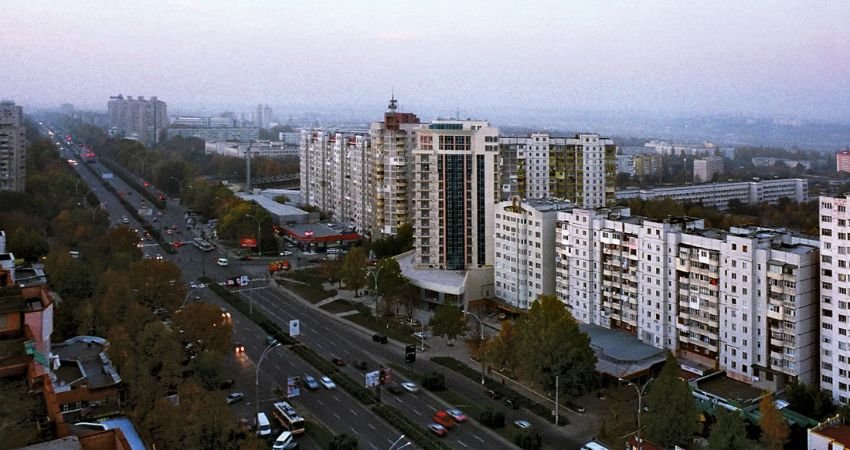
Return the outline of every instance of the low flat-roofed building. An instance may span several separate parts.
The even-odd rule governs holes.
[[[255,203],[264,209],[270,216],[274,224],[278,226],[305,223],[318,219],[318,214],[308,212],[291,205],[280,203],[265,195],[255,195],[238,192],[235,194],[243,200]]]
[[[76,419],[100,412],[118,410],[118,400],[121,381],[121,377],[113,367],[106,353],[109,344],[105,339],[93,336],[77,336],[62,343],[53,345],[54,354],[51,360],[53,370],[55,390],[58,402],[63,414],[68,418]]]
[[[278,232],[284,236],[304,250],[323,250],[328,248],[339,247],[347,248],[354,243],[360,240],[361,236],[350,228],[331,223],[317,223],[299,223],[283,225],[279,227]]]
[[[834,418],[808,430],[808,442],[807,446],[808,450],[841,450],[850,449],[850,426],[841,423],[839,418]]]

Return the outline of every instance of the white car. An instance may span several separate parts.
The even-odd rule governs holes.
[[[517,428],[524,429],[529,429],[533,426],[528,421],[524,420],[516,420],[515,422],[514,420],[514,424]]]
[[[289,450],[298,449],[298,444],[294,441],[294,436],[291,432],[287,431],[283,431],[277,438],[274,442],[272,448],[274,450]]]
[[[336,387],[335,383],[328,377],[327,376],[323,376],[321,377],[320,378],[320,384],[327,389],[335,389]]]
[[[407,381],[409,382],[402,382],[401,385],[406,391],[413,393],[418,392],[419,388],[418,387],[415,383],[411,382]]]
[[[227,267],[229,264],[229,262],[227,258],[218,258],[217,262],[217,266],[218,265],[222,267]]]
[[[282,256],[292,256],[293,254],[293,252],[288,250],[281,253]]]

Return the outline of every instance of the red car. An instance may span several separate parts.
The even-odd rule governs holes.
[[[455,427],[456,423],[448,413],[444,410],[440,410],[435,413],[432,417],[432,421],[448,429]]]

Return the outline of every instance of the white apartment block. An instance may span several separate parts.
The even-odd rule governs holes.
[[[419,268],[463,270],[493,265],[494,245],[493,246],[495,208],[498,198],[498,130],[485,121],[463,120],[439,120],[416,129],[416,147],[414,153],[412,220],[414,227],[415,266]]]
[[[574,207],[570,202],[559,200],[535,199],[524,202],[516,196],[511,200],[499,203],[496,209],[495,222],[495,253],[494,274],[496,298],[518,309],[528,309],[533,301],[542,295],[555,295],[555,231],[558,212]]]
[[[369,138],[365,134],[334,132],[313,130],[302,132],[300,150],[300,168],[302,201],[327,213],[340,223],[354,228],[359,231],[369,229],[373,219],[373,211],[368,190],[371,185],[370,174],[367,161],[371,147]]]
[[[143,96],[134,97],[119,95],[110,97],[108,104],[108,114],[110,126],[126,137],[136,139],[149,146],[156,144],[159,139],[159,133],[168,126],[167,106],[165,102],[158,100],[156,96],[150,98],[150,100],[145,100]]]
[[[411,178],[413,163],[411,154],[416,144],[415,130],[420,124],[419,118],[414,114],[397,112],[397,102],[394,96],[391,100],[383,122],[376,122],[371,125],[369,132],[372,143],[372,150],[368,162],[373,184],[374,222],[371,227],[376,234],[392,235],[396,234],[400,225],[410,222],[411,190]]]
[[[11,191],[24,192],[26,184],[26,131],[22,121],[22,107],[10,101],[1,101],[0,106],[0,191]]]
[[[723,157],[707,157],[694,160],[693,163],[693,179],[695,183],[702,183],[711,181],[715,175],[719,175],[723,173],[724,167]]]
[[[554,137],[544,133],[534,133],[526,137],[503,137],[499,139],[501,164],[500,196],[504,201],[516,196],[524,199],[545,198],[558,198],[570,201],[581,207],[593,208],[613,205],[616,176],[616,147],[611,139],[601,137],[597,134],[579,134],[573,137]]]
[[[259,157],[274,158],[278,159],[287,158],[299,158],[300,152],[298,144],[293,145],[280,141],[259,140],[252,142],[237,142],[226,140],[228,141],[205,141],[205,154],[218,154],[226,156],[241,158],[245,159],[250,144],[252,158]]]
[[[845,405],[850,401],[850,372],[850,363],[850,341],[848,319],[850,315],[850,271],[848,267],[850,259],[850,212],[850,202],[846,195],[831,197],[821,196],[819,200],[821,252],[820,297],[821,308],[820,315],[820,342],[821,350],[820,387],[832,393],[833,399]]]
[[[808,200],[808,183],[806,179],[792,179],[776,179],[745,182],[712,183],[706,184],[646,189],[625,189],[616,191],[616,199],[622,199],[639,198],[643,200],[649,200],[667,198],[681,202],[700,203],[705,206],[726,209],[730,200],[737,200],[745,204],[774,203],[785,197],[797,202],[804,202]]]
[[[576,320],[629,332],[648,344],[673,351],[679,356],[700,366],[725,370],[730,377],[774,390],[792,380],[811,384],[816,378],[818,300],[817,296],[818,242],[781,231],[756,228],[733,228],[728,231],[705,229],[700,218],[675,218],[659,221],[630,216],[627,208],[560,211],[556,241],[558,256],[556,275],[557,295],[568,306]]]

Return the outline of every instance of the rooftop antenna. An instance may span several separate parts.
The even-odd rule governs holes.
[[[390,102],[388,106],[388,108],[391,112],[395,112],[398,108],[397,101],[394,96],[394,88],[393,88]]]

